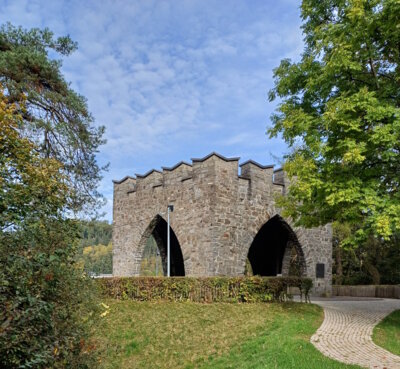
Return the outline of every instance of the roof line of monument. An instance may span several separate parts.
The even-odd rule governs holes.
[[[228,162],[233,161],[239,161],[241,157],[232,157],[228,158],[216,152],[212,152],[206,156],[202,158],[191,158],[193,164],[194,163],[199,162],[203,162],[213,156],[216,156],[221,159]],[[160,170],[153,169],[143,174],[135,174],[136,177],[126,176],[120,180],[113,180],[113,183],[120,184],[124,182],[129,179],[144,178],[153,173],[153,172],[162,173]],[[253,160],[248,160],[240,165],[240,167],[247,164],[252,164],[262,169],[269,169],[274,167],[274,165],[263,165]],[[192,167],[192,165],[184,161],[180,161],[180,162],[171,167],[160,167],[165,171],[172,171],[176,169],[182,165],[186,165]],[[274,171],[275,172],[282,170],[281,168]]]
[[[206,156],[202,158],[191,158],[192,162],[202,162],[213,156],[216,156],[225,161],[239,161],[240,159],[240,157],[238,157],[228,158],[216,152],[212,152]]]
[[[254,165],[262,169],[267,169],[272,168],[275,166],[273,165],[263,165],[253,160],[247,160],[247,161],[241,164],[240,163],[240,167],[245,166],[243,165],[249,164],[249,163]]]
[[[163,167],[165,166],[161,167],[161,168],[166,171],[172,171],[176,169],[180,166],[182,165],[186,165],[192,167],[192,164],[190,164],[184,161],[180,161],[180,162],[171,167]]]

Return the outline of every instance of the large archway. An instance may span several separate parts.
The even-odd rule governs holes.
[[[267,221],[258,232],[251,245],[248,254],[248,262],[246,266],[247,271],[251,267],[251,274],[264,276],[291,275],[305,275],[305,261],[303,251],[295,233],[283,218],[277,215]]]
[[[157,260],[161,257],[161,267],[163,275],[167,275],[167,233],[168,223],[158,214],[150,223],[142,237],[142,262],[144,257],[154,256],[155,260],[155,267],[156,269],[154,275],[157,274],[156,270],[158,269]],[[175,233],[170,226],[170,276],[185,276],[185,271],[183,257],[180,245]],[[158,252],[151,255],[152,251],[148,249],[152,245],[148,241],[153,238],[157,246]],[[140,275],[151,275],[151,273],[142,273],[142,269]]]

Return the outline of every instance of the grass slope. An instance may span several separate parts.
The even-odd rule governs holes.
[[[278,368],[287,369],[355,368],[359,367],[339,363],[325,357],[310,344],[309,339],[321,323],[323,318],[322,310],[318,306],[292,303],[280,304],[220,304],[170,303],[164,302],[156,303],[109,300],[105,302],[110,306],[109,314],[101,321],[95,336],[99,347],[103,351],[99,368],[148,369],[156,368],[169,369],[198,369],[222,369],[233,368],[237,369]]]
[[[400,355],[400,309],[392,313],[386,317],[374,328],[373,335],[373,341],[378,345],[397,355]]]

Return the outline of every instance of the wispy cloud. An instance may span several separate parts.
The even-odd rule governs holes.
[[[88,99],[89,106],[98,124],[106,125],[108,142],[103,148],[98,161],[111,163],[111,171],[106,174],[100,189],[108,199],[112,196],[111,178],[119,178],[135,172],[146,172],[149,168],[171,165],[180,160],[204,155],[213,150],[229,155],[237,154],[245,159],[252,157],[258,161],[273,161],[271,150],[280,157],[285,148],[281,140],[268,141],[265,132],[269,116],[275,107],[267,102],[267,92],[273,86],[272,71],[283,57],[297,58],[302,50],[299,13],[299,1],[260,1],[233,0],[228,2],[199,0],[185,1],[83,1],[0,0],[0,23],[7,21],[26,27],[48,27],[59,35],[68,34],[79,43],[79,50],[64,61],[63,72],[74,88]],[[110,220],[111,204],[106,209]]]

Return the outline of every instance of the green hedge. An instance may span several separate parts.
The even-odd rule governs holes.
[[[289,277],[173,277],[168,278],[164,277],[129,277],[119,278],[115,277],[113,278],[106,278],[97,280],[101,288],[103,295],[109,297],[117,299],[130,299],[140,301],[164,300],[171,301],[214,302],[250,302],[283,301],[291,299],[287,292],[288,287],[298,287],[307,300],[313,282],[309,278]]]

